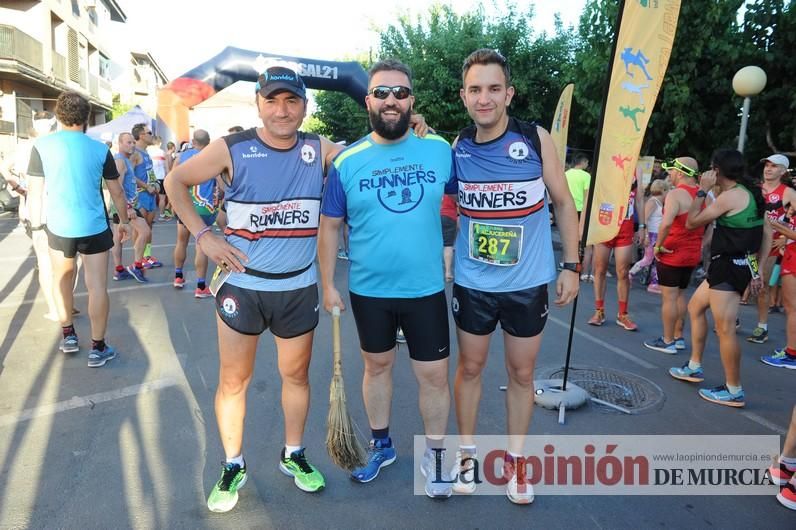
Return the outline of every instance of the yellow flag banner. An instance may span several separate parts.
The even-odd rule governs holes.
[[[565,162],[571,104],[574,84],[566,85],[561,94],[557,105],[550,131],[551,137],[557,150],[559,156],[559,160],[563,163]]]
[[[667,68],[675,35],[681,0],[625,0],[623,4],[606,102],[603,111],[603,125],[600,138],[587,244],[609,241],[616,236],[624,219],[632,217],[634,208],[631,191],[644,134]]]

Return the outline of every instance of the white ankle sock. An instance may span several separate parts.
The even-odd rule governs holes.
[[[286,458],[290,456],[293,453],[301,450],[301,445],[297,446],[289,445],[285,444],[285,456]]]
[[[767,331],[767,323],[761,323],[759,321],[757,327],[761,328]]]
[[[725,386],[727,387],[728,391],[732,394],[737,394],[742,391],[742,386],[733,386],[726,384]]]
[[[226,463],[231,464],[236,464],[240,466],[241,468],[245,467],[245,462],[241,452],[241,454],[235,457],[226,459]]]
[[[689,369],[694,370],[701,368],[701,363],[689,360],[688,365]]]
[[[788,469],[792,470],[796,470],[796,457],[787,457],[783,455],[780,455],[779,460],[779,462],[785,465]]]

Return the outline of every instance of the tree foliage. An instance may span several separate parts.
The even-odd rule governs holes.
[[[497,49],[509,59],[516,94],[510,111],[512,115],[549,126],[560,91],[569,81],[576,84],[570,123],[569,146],[587,150],[593,149],[602,103],[620,0],[587,0],[577,30],[566,28],[558,20],[553,33],[533,33],[533,8],[517,8],[513,3],[487,16],[484,6],[464,14],[456,14],[449,6],[435,5],[424,15],[413,18],[404,15],[382,32],[378,57],[395,57],[413,69],[417,111],[423,113],[429,124],[451,137],[470,121],[459,98],[462,60],[473,50],[485,47]],[[768,75],[768,84],[762,94],[753,98],[746,148],[748,159],[754,160],[775,150],[796,155],[796,125],[792,117],[796,108],[794,77],[796,70],[796,7],[788,0],[695,0],[682,3],[677,32],[667,72],[647,130],[642,153],[664,157],[691,154],[705,164],[713,148],[736,145],[742,100],[732,90],[731,79],[737,70],[750,64],[762,67]],[[334,138],[356,139],[367,131],[366,113],[343,95],[328,92],[319,97],[317,116],[325,133]]]

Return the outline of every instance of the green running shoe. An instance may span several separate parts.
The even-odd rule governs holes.
[[[238,490],[244,486],[247,480],[246,468],[235,464],[225,463],[222,469],[222,476],[214,486],[207,500],[207,506],[210,511],[221,513],[230,511],[237,503],[239,497]]]
[[[286,475],[293,477],[295,485],[304,492],[315,492],[325,488],[325,480],[323,476],[315,467],[308,463],[304,454],[304,448],[298,451],[293,452],[288,458],[285,458],[285,450],[283,446],[279,467],[279,470]]]

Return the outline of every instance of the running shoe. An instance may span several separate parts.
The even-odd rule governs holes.
[[[516,472],[516,467],[514,459],[510,454],[506,453],[503,471],[503,477],[508,479],[506,487],[506,493],[509,500],[515,504],[529,504],[533,502],[534,498],[534,491],[532,486],[529,482],[527,476],[519,477],[522,481],[521,484]]]
[[[784,463],[778,462],[778,463],[769,467],[768,470],[769,475],[773,483],[780,486],[784,486],[790,481],[791,481],[796,473],[796,470],[789,469]]]
[[[339,249],[337,254],[337,258],[343,260],[349,260],[349,255],[347,251],[341,248],[342,249]]]
[[[129,279],[133,277],[126,269],[121,269],[123,270],[114,272],[113,279],[115,281],[120,281]]]
[[[737,316],[735,324],[736,330],[740,328],[741,324],[740,320]]]
[[[475,470],[477,459],[477,454],[457,450],[455,461],[451,471],[450,479],[454,481],[452,487],[454,492],[461,494],[472,494],[476,491]]]
[[[194,297],[200,299],[205,298],[209,298],[213,296],[210,290],[209,291],[209,287],[205,287],[204,289],[199,289],[197,286],[194,293]]]
[[[670,343],[666,343],[662,337],[657,338],[652,340],[647,340],[643,342],[644,346],[650,349],[664,353],[668,354],[673,355],[677,353],[676,343],[674,341]]]
[[[59,348],[62,352],[67,353],[74,353],[79,351],[78,341],[78,337],[75,335],[70,335],[63,338],[60,342]]]
[[[780,313],[781,311],[780,307],[775,305],[769,307],[768,312],[769,314]]]
[[[685,363],[682,367],[676,367],[670,368],[669,373],[673,378],[689,382],[700,382],[704,381],[704,374],[702,368],[700,367],[694,370],[689,367],[689,363]]]
[[[754,329],[752,333],[746,340],[753,343],[761,344],[765,343],[768,339],[768,334],[767,330],[759,326]]]
[[[628,331],[637,331],[638,327],[636,323],[632,321],[627,312],[623,314],[618,314],[616,320],[616,324],[621,327]]]
[[[792,480],[783,487],[777,495],[777,499],[781,504],[787,508],[792,510],[796,510],[796,480]]]
[[[102,351],[95,349],[91,350],[88,356],[88,367],[100,367],[105,365],[110,360],[116,357],[116,352],[110,345],[106,344],[105,349]]]
[[[780,350],[775,350],[774,355],[768,356],[763,356],[759,359],[765,364],[775,367],[796,370],[796,357],[788,355],[785,351],[785,347]]]
[[[605,313],[603,309],[596,309],[594,315],[589,319],[588,324],[594,326],[602,326],[605,321]]]
[[[684,337],[676,337],[674,340],[676,350],[681,351],[679,350],[684,350],[686,349],[686,345]]]
[[[352,471],[350,476],[352,480],[362,483],[366,483],[372,481],[378,476],[380,469],[393,463],[397,458],[397,453],[389,438],[386,440],[371,440],[368,451],[367,460],[366,464],[362,467],[356,468]]]
[[[704,399],[711,402],[727,406],[736,407],[745,407],[745,395],[743,390],[735,394],[730,393],[725,384],[714,388],[708,389],[700,389],[698,393]]]
[[[398,328],[396,335],[396,342],[403,344],[407,342],[404,334],[402,329]]]
[[[325,487],[325,480],[323,476],[313,465],[309,464],[305,456],[303,448],[290,454],[286,459],[285,453],[285,449],[283,446],[278,469],[287,476],[293,477],[295,485],[301,490],[307,492],[317,492]]]
[[[163,264],[153,256],[149,256],[144,258],[146,264],[147,263],[151,266],[147,268],[158,268],[163,266]]]
[[[447,469],[445,463],[445,448],[437,451],[427,448],[424,453],[421,463],[420,469],[422,474],[425,478],[425,492],[428,497],[437,499],[448,498],[453,494],[453,485],[444,471]]]
[[[650,283],[647,288],[647,292],[649,292],[655,294],[661,294],[661,289],[658,283]]]
[[[221,477],[212,489],[207,501],[207,506],[210,511],[221,513],[230,511],[237,503],[239,496],[238,491],[247,483],[247,477],[246,468],[237,464],[225,463],[222,469],[222,473]]]
[[[173,287],[178,289],[182,289],[184,287],[185,283],[185,282],[184,278],[180,277],[175,277],[174,281],[173,282]]]
[[[146,278],[142,269],[137,268],[132,265],[126,267],[126,271],[139,283],[147,283],[148,279]]]

